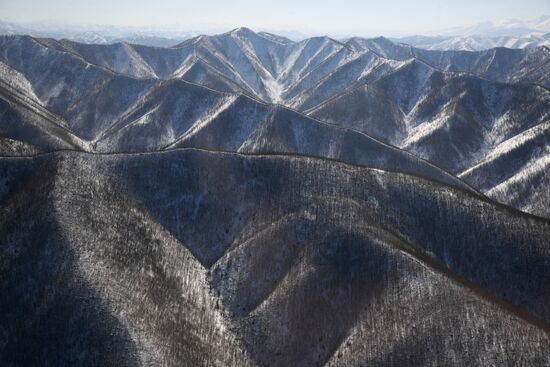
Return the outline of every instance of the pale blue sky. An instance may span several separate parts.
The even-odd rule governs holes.
[[[240,26],[246,26],[257,29],[294,30],[305,32],[338,33],[419,33],[459,26],[466,26],[485,21],[497,21],[509,18],[528,20],[550,13],[550,0],[456,0],[452,1],[432,0],[403,1],[335,0],[279,0],[265,1],[241,0],[237,1],[207,0],[187,1],[165,0],[146,1],[142,0],[0,0],[0,19],[9,21],[22,22],[46,21],[67,24],[84,24],[137,25],[180,24],[187,28],[204,28],[208,26],[228,29]]]

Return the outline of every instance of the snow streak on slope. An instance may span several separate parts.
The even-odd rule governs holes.
[[[526,212],[545,217],[550,217],[550,177],[549,173],[550,165],[550,154],[547,154],[537,159],[529,162],[517,173],[503,182],[486,192],[489,197],[517,208]]]
[[[22,95],[32,100],[41,104],[40,99],[36,95],[34,91],[31,83],[20,73],[15,70],[4,63],[0,61],[0,82],[10,88],[17,91]]]
[[[173,145],[178,143],[178,141],[187,139],[192,137],[211,122],[217,118],[221,113],[232,105],[238,97],[238,95],[228,95],[219,105],[214,107],[214,109],[210,110],[205,114],[198,119],[185,133],[180,136],[175,140],[162,149],[169,149]]]

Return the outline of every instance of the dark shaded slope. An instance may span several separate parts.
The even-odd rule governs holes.
[[[8,138],[0,137],[0,156],[8,157],[13,156],[31,156],[46,152],[47,150],[31,144],[21,141]]]
[[[60,154],[31,159],[3,160],[0,164],[2,184],[0,211],[0,287],[2,291],[0,327],[0,362],[7,366],[36,365],[54,365],[59,366],[92,365],[116,366],[155,365],[175,366],[188,365],[217,366],[228,365],[241,366],[250,365],[246,355],[229,331],[217,309],[206,282],[205,270],[187,250],[126,197],[119,194],[102,174],[101,158],[90,156],[98,165],[91,165],[76,156]]]
[[[486,192],[487,195],[499,201],[520,209],[520,210],[540,216],[550,218],[550,177],[549,173],[550,163],[550,155],[547,154],[542,157],[533,159],[518,172],[490,190]]]
[[[48,282],[68,276],[90,286],[97,296],[94,302],[80,290],[72,312],[85,302],[89,313],[100,309],[101,302],[117,309],[106,312],[117,320],[104,322],[105,327],[123,325],[133,349],[116,349],[128,339],[116,333],[109,334],[111,360],[132,354],[143,364],[243,365],[248,354],[260,365],[409,365],[414,363],[449,365],[485,365],[489,363],[539,365],[548,363],[550,309],[549,305],[550,257],[546,240],[550,234],[550,223],[493,203],[473,195],[412,176],[354,167],[331,161],[299,157],[257,157],[189,150],[179,150],[162,153],[127,155],[93,155],[71,152],[51,154],[33,159],[0,159],[1,177],[11,177],[3,186],[0,209],[8,214],[2,220],[3,241],[9,239],[10,246],[2,246],[8,276],[0,279],[16,280],[14,262],[23,251],[8,252],[42,242],[45,234],[62,236],[54,243],[73,251],[75,266],[55,267],[59,277],[40,277],[34,288],[43,292]],[[71,259],[64,250],[52,246],[49,251],[27,253],[31,262],[60,264]],[[27,201],[48,207],[40,221],[15,203]],[[31,172],[42,177],[49,173],[49,186],[23,185]],[[242,340],[248,352],[243,356],[232,342],[232,332]],[[55,313],[62,321],[70,320],[69,313]],[[62,299],[60,293],[50,292],[52,302]],[[102,345],[86,344],[89,350],[101,350]],[[57,224],[55,228],[46,225],[48,217]],[[1,320],[18,323],[21,316]],[[40,312],[28,313],[41,320]],[[46,226],[35,232],[33,225]],[[30,267],[30,275],[41,268]],[[7,352],[18,350],[18,343]],[[232,325],[230,334],[224,325]],[[7,350],[0,344],[0,354]],[[43,300],[31,292],[33,299]]]
[[[63,149],[86,149],[86,144],[69,130],[66,122],[43,107],[41,101],[36,95],[31,84],[23,75],[0,61],[0,139],[0,150],[2,155],[18,155],[33,154],[43,151]]]
[[[309,114],[312,117],[321,119],[326,122],[366,133],[373,137],[386,142],[398,144],[406,135],[406,131],[405,118],[404,114],[392,99],[382,90],[370,84],[363,84],[346,92],[326,101],[312,110]]]
[[[400,171],[423,176],[458,187],[471,190],[470,187],[446,172],[406,152],[385,144],[370,137],[357,132],[322,123],[283,107],[264,104],[243,95],[230,100],[206,119],[194,124],[191,128],[172,143],[167,145],[164,149],[188,147],[252,154],[296,154],[330,158],[353,164],[393,171]]]
[[[315,117],[335,124],[341,112],[343,112],[339,123],[348,126],[362,127],[366,133],[371,127],[374,132],[383,133],[382,137],[393,140],[397,143],[406,136],[406,117],[429,90],[432,85],[436,71],[424,63],[413,60],[392,65],[384,61],[379,68],[368,74],[367,78],[360,80],[356,83],[348,83],[331,95],[331,99],[319,99],[316,104],[309,106],[307,113]],[[349,111],[342,111],[345,107]]]
[[[320,120],[358,131],[406,150],[454,174],[460,173],[482,163],[500,144],[519,135],[548,118],[550,95],[547,89],[533,84],[546,85],[550,55],[546,47],[523,50],[494,49],[477,52],[449,51],[424,51],[383,38],[365,39],[354,38],[344,43],[325,37],[318,37],[295,42],[241,28],[220,35],[196,37],[170,49],[117,43],[112,45],[87,45],[69,41],[16,36],[0,36],[0,69],[11,68],[8,76],[0,70],[2,80],[20,86],[31,101],[25,104],[32,110],[53,111],[55,121],[67,131],[43,126],[36,116],[20,110],[5,113],[8,124],[2,125],[6,154],[33,153],[30,147],[14,148],[13,139],[44,150],[97,148],[100,152],[149,151],[175,147],[193,147],[237,151],[258,127],[265,123],[274,107],[258,101],[287,105]],[[505,203],[512,203],[510,194],[521,198],[521,209],[531,205],[535,192],[530,187],[545,188],[545,180],[539,167],[536,174],[524,175],[495,173],[508,178],[532,177],[521,186],[510,185],[523,191],[516,195],[512,189],[502,190],[498,197]],[[228,94],[221,100],[197,89],[193,92],[167,88],[180,96],[156,92],[180,79]],[[325,157],[330,141],[308,142],[302,151]],[[357,157],[345,161],[373,162]],[[166,101],[148,99],[161,94]],[[22,75],[12,76],[14,69]],[[296,131],[281,134],[288,137]],[[251,96],[249,100],[236,94]],[[157,79],[172,79],[166,83]]]
[[[41,40],[26,36],[1,36],[0,41],[0,47],[2,51],[0,55],[1,61],[18,71],[31,83],[34,91],[46,107],[55,113],[62,116],[69,106],[80,98],[85,93],[96,88],[110,79],[114,73],[107,69],[91,65],[76,55],[54,47],[50,43],[58,44],[56,41]]]
[[[456,273],[496,295],[526,309],[546,322],[550,319],[550,310],[546,301],[550,276],[546,233],[550,230],[549,223],[485,201],[481,197],[458,191],[407,175],[382,172],[314,159],[297,157],[249,158],[226,154],[189,151],[176,151],[155,155],[129,157],[116,171],[125,170],[131,175],[121,180],[132,188],[132,195],[177,237],[191,246],[193,251],[203,263],[210,264],[223,254],[232,239],[258,209],[274,200],[308,206],[307,198],[349,203],[357,202],[359,206],[377,213],[372,219],[358,217],[349,223],[359,223],[390,231],[424,253],[433,255]],[[167,185],[153,177],[164,177],[173,184]],[[151,167],[156,173],[150,177],[147,167]],[[202,194],[202,199],[196,199],[195,190]],[[218,201],[208,194],[226,198]],[[174,160],[182,169],[174,169]],[[305,202],[300,203],[300,195],[304,195]],[[229,180],[219,180],[227,175]],[[237,195],[236,187],[242,187]]]
[[[493,81],[517,83],[529,83],[536,84],[548,87],[550,82],[548,76],[550,73],[550,51],[545,47],[541,47],[522,49],[512,49],[501,47],[488,50],[475,52],[463,51],[431,51],[419,49],[414,49],[414,56],[442,70],[461,72],[467,72]]]
[[[195,126],[178,139],[163,148],[170,149],[185,147],[191,147],[236,152],[245,142],[252,133],[268,119],[275,107],[244,95],[234,95],[226,105],[201,123]]]
[[[37,159],[33,161],[21,159],[9,162],[1,161],[2,183],[0,214],[0,290],[2,294],[0,301],[0,309],[2,316],[0,320],[0,360],[4,366],[45,365],[71,366],[78,365],[112,365],[132,366],[137,363],[135,346],[123,325],[112,313],[93,287],[78,274],[77,256],[71,248],[69,240],[60,227],[51,198],[57,174],[57,164],[54,159]]]

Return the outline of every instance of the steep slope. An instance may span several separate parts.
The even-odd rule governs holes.
[[[311,116],[328,122],[355,129],[401,147],[450,171],[457,173],[474,165],[495,146],[532,127],[548,118],[550,111],[550,95],[546,89],[535,86],[497,83],[464,74],[440,72],[419,61],[409,61],[395,71],[367,85],[361,85],[337,96],[309,111]]]
[[[168,48],[160,47],[152,47],[140,45],[132,45],[132,48],[138,53],[140,57],[154,72],[157,77],[163,79],[168,79],[193,55],[195,48],[193,47],[185,47],[182,45],[178,45],[178,47],[172,47]]]
[[[317,213],[315,207],[325,207],[317,198],[341,213],[338,205],[344,205],[350,210],[347,224],[360,223],[390,230],[393,234],[418,250],[436,258],[460,276],[487,289],[496,296],[520,306],[542,320],[550,320],[550,310],[543,300],[547,291],[546,278],[550,276],[547,243],[544,233],[550,229],[548,221],[525,215],[506,207],[496,205],[480,196],[453,189],[416,177],[345,165],[340,163],[301,157],[246,157],[225,153],[211,153],[190,150],[168,152],[160,154],[131,156],[115,169],[117,175],[127,172],[130,176],[120,178],[121,189],[126,188],[144,207],[154,217],[179,239],[190,246],[192,251],[203,264],[213,264],[228,248],[233,238],[252,218],[262,206],[271,223],[276,220],[279,208],[273,201],[310,211],[312,218],[326,216],[324,209]],[[155,177],[163,177],[174,184],[167,186],[161,180],[153,179],[143,167],[154,167]],[[196,190],[203,195],[199,200],[191,193]],[[214,200],[209,195],[219,195],[226,200]],[[220,177],[232,177],[229,182],[220,182]],[[175,160],[183,169],[173,169]],[[503,270],[514,267],[513,275]],[[497,251],[500,256],[490,256]]]
[[[250,136],[241,146],[238,151],[242,153],[257,154],[293,154],[328,158],[356,165],[423,176],[456,187],[473,191],[473,189],[446,172],[424,161],[413,155],[353,130],[345,129],[313,120],[295,112],[284,108],[278,108],[271,113],[267,121],[254,131]]]
[[[2,62],[0,62],[0,81],[6,89],[7,88],[13,91],[36,103],[41,104],[41,102],[34,92],[32,84],[20,73],[14,69]]]
[[[179,80],[171,80],[163,83],[133,107],[97,139],[92,148],[98,152],[138,152],[189,147],[236,152],[257,153],[289,153],[331,158],[354,164],[421,175],[462,188],[471,189],[461,181],[408,153],[382,143],[368,136],[317,121],[285,108],[267,104],[244,95],[223,93]]]
[[[94,150],[102,152],[140,152],[187,147],[255,154],[261,153],[298,154],[330,158],[358,165],[425,176],[463,189],[472,190],[469,186],[442,170],[406,152],[385,144],[361,133],[325,124],[283,107],[267,104],[244,95],[223,93],[182,81],[175,80],[165,82],[132,108],[116,123],[102,134],[93,146]]]
[[[93,140],[99,132],[105,129],[132,104],[140,98],[157,82],[153,79],[138,79],[118,74],[108,68],[91,64],[80,55],[68,49],[64,43],[48,39],[36,39],[24,36],[20,37],[0,36],[0,47],[3,51],[0,55],[2,61],[22,74],[30,84],[44,107],[66,120],[69,128],[76,134],[88,140]],[[91,48],[88,53],[101,55],[96,49],[106,51],[103,46],[82,45],[78,44],[81,49]]]
[[[269,100],[276,98],[277,88],[274,73],[274,66],[269,55],[270,46],[279,44],[268,40],[245,28],[241,28],[221,35],[210,37],[201,36],[191,44],[186,43],[185,47],[193,47],[193,52],[199,52],[201,58],[205,59],[209,64],[221,71],[225,75],[239,84],[246,90],[262,99]]]
[[[344,45],[328,37],[313,37],[291,45],[285,50],[283,61],[278,62],[283,65],[277,74],[279,82],[283,83],[285,90],[288,90],[294,84],[306,76],[313,72],[318,75],[323,75],[318,68],[326,60],[345,51]]]
[[[386,142],[398,145],[406,135],[406,116],[396,103],[387,95],[385,91],[372,84],[362,84],[356,87],[322,103],[310,111],[309,115],[315,118],[320,119],[329,123],[363,132],[373,137]]]
[[[101,84],[97,85],[93,88],[82,92],[78,100],[67,106],[63,113],[63,115],[67,120],[71,130],[90,141],[97,139],[99,135],[108,129],[130,109],[158,87],[161,83],[154,79],[137,79],[121,75],[116,75]]]
[[[338,42],[327,37],[317,37],[298,42],[282,42],[276,38],[256,33],[246,28],[240,28],[224,34],[213,36],[201,36],[192,41],[187,41],[181,44],[182,48],[193,48],[193,53],[198,54],[221,73],[238,84],[244,89],[265,101],[279,103],[284,102],[283,94],[302,77],[314,69],[327,58],[341,50],[344,46]]]
[[[522,168],[532,160],[542,158],[550,152],[550,121],[546,121],[531,128],[498,145],[478,164],[462,172],[459,176],[463,178],[483,191],[486,191],[502,182],[508,178],[522,170]]]
[[[546,121],[502,143],[492,150],[483,161],[463,172],[459,176],[494,199],[521,209],[527,212],[546,217],[550,217],[548,197],[548,181],[546,173],[550,151],[550,122]]]
[[[404,44],[392,42],[392,41],[384,37],[380,37],[369,39],[354,37],[346,41],[346,45],[357,52],[371,51],[382,57],[397,60],[407,60],[414,56],[413,49],[409,46]]]
[[[189,150],[179,150],[161,153],[128,155],[94,155],[65,151],[29,159],[0,159],[3,181],[0,205],[4,262],[0,263],[2,294],[0,323],[10,342],[0,344],[0,357],[10,365],[45,361],[59,365],[81,363],[181,365],[187,363],[206,365],[400,365],[420,362],[427,365],[548,364],[550,310],[548,304],[550,222],[495,204],[479,196],[411,176],[356,167],[325,160],[285,156],[257,157]],[[37,330],[47,322],[49,339]],[[33,344],[24,344],[27,335],[35,338]]]
[[[1,123],[0,130],[0,155],[7,156],[30,155],[49,150],[64,149],[77,149],[82,146],[80,141],[67,131],[66,123],[43,108],[39,99],[35,94],[31,84],[23,75],[0,61],[0,119]]]
[[[192,83],[201,85],[218,91],[238,93],[246,93],[247,91],[234,81],[228,78],[219,72],[205,61],[199,57],[193,57],[187,61],[178,69],[174,75],[175,76],[181,79]]]
[[[1,149],[10,155],[17,152],[26,153],[37,150],[53,150],[66,149],[87,150],[87,144],[81,139],[73,134],[63,120],[43,107],[28,81],[21,74],[0,62],[0,125]]]
[[[234,96],[231,97],[231,103],[224,106],[225,108],[212,115],[208,119],[196,124],[178,139],[163,148],[166,149],[171,149],[183,147],[192,147],[216,150],[237,152],[251,134],[269,118],[272,112],[275,107],[244,95]]]
[[[522,170],[498,185],[487,191],[487,195],[499,201],[520,209],[520,210],[547,218],[550,217],[550,199],[550,176],[548,173],[550,166],[550,159],[548,154],[536,159],[534,159],[524,166]]]
[[[218,308],[207,283],[207,272],[187,249],[126,197],[111,189],[108,178],[101,174],[102,163],[97,167],[73,160],[70,156],[57,155],[1,162],[2,186],[0,211],[1,255],[0,269],[2,297],[0,301],[2,338],[0,344],[0,360],[4,366],[39,365],[69,366],[74,365],[165,365],[241,366],[253,365],[240,344],[234,338]],[[120,231],[127,228],[123,237]]]
[[[26,36],[1,36],[0,41],[0,47],[2,51],[0,55],[0,60],[22,74],[31,84],[36,95],[42,101],[43,105],[55,113],[62,116],[67,107],[81,98],[84,93],[94,89],[106,82],[113,76],[113,72],[103,68],[93,66],[78,56],[53,47],[47,40],[41,40]]]
[[[408,138],[402,142],[401,147],[417,154],[445,168],[453,173],[457,173],[475,164],[495,146],[515,136],[548,119],[550,112],[550,93],[545,88],[522,85],[499,84],[469,77],[460,77],[452,79],[446,79],[441,91],[434,90],[423,99],[411,116],[414,126],[409,132]]]
[[[129,44],[123,43],[117,43],[106,45],[84,44],[65,40],[59,41],[59,48],[75,54],[81,57],[91,64],[102,66],[110,69],[117,73],[139,78],[158,78],[152,69]]]
[[[40,39],[13,37],[6,38],[5,47],[12,48],[17,43],[21,49],[32,47],[27,44],[34,42],[47,49],[49,63],[53,55],[100,67],[108,71],[139,79],[155,78],[168,79],[181,76],[183,70],[197,57],[217,72],[251,94],[270,102],[280,102],[283,91],[308,73],[328,57],[345,47],[338,42],[326,37],[313,38],[297,43],[280,41],[276,38],[258,34],[246,28],[240,28],[224,34],[213,36],[200,36],[186,41],[172,48],[163,48],[124,44],[100,45],[82,44],[65,40]]]
[[[415,58],[439,70],[471,73],[493,81],[533,83],[548,86],[548,68],[550,53],[546,47],[526,49],[514,49],[497,48],[478,52],[421,50],[404,44],[395,43],[383,37],[372,39],[351,38],[345,44],[326,37],[317,37],[298,42],[290,42],[256,33],[246,28],[240,28],[220,35],[194,37],[172,48],[164,48],[125,44],[101,45],[80,44],[75,42],[46,39],[27,39],[11,36],[8,43],[21,43],[20,48],[29,49],[28,41],[32,40],[47,48],[47,54],[62,53],[56,57],[71,58],[134,78],[154,78],[169,79],[177,76],[180,69],[193,58],[200,57],[217,72],[235,83],[242,89],[268,102],[280,102],[297,107],[296,96],[335,71],[340,67],[356,59],[361,59],[370,54],[386,60],[404,61]],[[45,63],[53,66],[50,55]],[[313,107],[308,105],[304,110]]]
[[[328,75],[311,85],[309,80],[302,81],[293,88],[300,90],[292,99],[289,100],[289,105],[301,111],[307,111],[356,84],[372,80],[393,70],[393,63],[381,59],[372,52],[368,52],[346,62],[337,68]],[[308,89],[301,89],[305,87]]]
[[[95,149],[102,152],[159,150],[173,143],[189,132],[200,128],[209,121],[213,119],[236,99],[237,95],[218,92],[204,87],[180,80],[170,80],[162,83],[134,105],[109,128],[100,135],[94,145]]]

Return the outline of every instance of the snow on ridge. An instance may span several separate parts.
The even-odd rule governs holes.
[[[550,119],[529,129],[501,143],[496,147],[491,152],[487,157],[487,161],[488,160],[492,159],[499,155],[504,154],[510,151],[536,137],[537,135],[550,127]]]
[[[464,177],[502,155],[505,155],[523,144],[527,143],[531,140],[536,138],[542,132],[550,128],[550,119],[529,129],[502,142],[492,149],[480,162],[458,174],[458,177]],[[545,148],[550,150],[550,145]]]
[[[128,70],[131,70],[131,74],[143,78],[152,78],[159,79],[159,78],[154,71],[143,59],[130,45],[126,43],[122,43],[122,48],[126,54],[128,58],[128,64],[123,66],[126,66]],[[121,63],[125,61],[120,60]]]
[[[32,84],[26,79],[24,75],[9,66],[1,61],[0,62],[0,81],[6,84],[10,87],[15,89],[20,92],[22,92],[25,96],[29,97],[39,103],[42,104],[41,100],[37,96],[34,91]]]
[[[448,122],[449,118],[453,116],[454,112],[449,110],[454,109],[455,101],[449,101],[446,105],[442,107],[440,111],[433,119],[429,121],[425,121],[418,125],[414,127],[410,128],[410,125],[407,120],[408,134],[407,138],[400,144],[401,149],[402,148],[415,144],[423,138],[431,134],[436,131],[442,127]]]
[[[486,194],[491,197],[497,197],[507,192],[509,187],[515,184],[522,183],[528,183],[530,177],[535,175],[541,172],[545,172],[550,165],[550,155],[547,154],[541,157],[531,160],[527,163],[526,163],[522,169],[518,170],[518,172],[503,182],[487,191]]]
[[[191,137],[198,133],[202,129],[218,117],[221,113],[227,109],[239,98],[240,94],[231,94],[226,97],[213,111],[209,111],[195,122],[182,136],[178,137],[176,141],[169,145],[170,146],[177,142]]]
[[[186,74],[198,61],[199,59],[200,58],[192,54],[189,54],[184,60],[178,68],[172,73],[171,78],[180,78]]]

